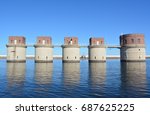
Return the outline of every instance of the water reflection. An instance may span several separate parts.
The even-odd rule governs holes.
[[[24,87],[25,76],[25,72],[26,68],[25,67],[25,63],[7,63],[7,78],[8,84],[7,91],[8,89],[10,94],[8,95],[13,95],[11,96],[15,97],[15,94],[18,98],[21,94],[22,95]]]
[[[90,81],[92,86],[95,87],[104,85],[106,74],[106,63],[89,63],[89,79]]]
[[[141,62],[135,63],[132,62],[128,63],[120,63],[120,60],[108,60],[107,63],[87,63],[87,61],[81,61],[79,65],[79,63],[61,63],[61,60],[57,60],[52,63],[54,64],[38,63],[34,64],[34,60],[28,60],[26,64],[24,63],[4,63],[7,61],[3,59],[1,66],[3,74],[0,77],[1,81],[0,90],[0,97],[41,97],[39,98],[45,97],[49,98],[50,97],[56,98],[57,97],[66,97],[70,98],[75,97],[81,97],[79,98],[86,97],[90,98],[103,97],[107,97],[111,98],[116,97],[142,97],[142,98],[146,97],[150,97],[150,71],[149,73],[150,65],[150,60],[147,60],[146,63]],[[148,70],[146,74],[146,69]],[[146,66],[147,63],[147,67]]]
[[[125,93],[121,95],[127,97],[129,97],[127,96],[132,97],[134,94],[134,97],[141,95],[141,97],[144,96],[144,93],[146,89],[146,63],[144,62],[122,62],[121,65],[121,83],[122,81],[121,85],[121,89],[122,87],[121,92],[123,93]]]
[[[90,95],[92,97],[103,97],[104,94],[102,94],[106,91],[104,91],[104,87],[106,75],[106,63],[89,63],[89,81]]]
[[[53,64],[51,63],[35,63],[35,78],[36,84],[42,84],[40,85],[49,84],[52,82],[52,78]]]
[[[65,86],[78,86],[78,85],[80,82],[80,63],[63,63],[63,69],[64,75],[63,82]]]
[[[7,63],[7,72],[8,82],[9,86],[11,86],[19,84],[23,84],[25,79],[25,63]]]
[[[105,90],[104,89],[105,80],[106,76],[106,63],[89,63],[89,84],[88,82],[89,86],[90,91],[89,89],[89,95],[92,97],[103,97],[104,94],[103,94]]]

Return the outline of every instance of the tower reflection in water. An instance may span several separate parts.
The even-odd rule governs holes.
[[[122,73],[121,82],[121,92],[124,93],[120,95],[127,97],[132,97],[134,95],[136,97],[143,97],[144,95],[144,93],[146,89],[146,63],[144,62],[122,62],[121,65],[121,75]]]
[[[75,87],[73,86],[78,86],[78,85],[80,82],[80,63],[63,63],[63,68],[64,76],[63,80],[64,86],[68,86],[68,88]]]
[[[49,97],[50,94],[51,96],[52,90],[51,86],[52,82],[52,78],[53,64],[51,63],[35,63],[35,88],[34,86],[32,93],[33,91],[32,95],[34,95],[31,97],[39,97],[37,98],[42,97]]]
[[[106,73],[106,63],[89,63],[89,70],[90,74],[89,72],[90,78],[89,76],[92,86],[103,85],[105,81]]]
[[[21,97],[24,92],[24,87],[25,77],[25,73],[26,67],[25,69],[26,64],[24,63],[7,63],[7,75],[8,85],[7,90],[9,90],[8,93],[9,91],[9,96],[12,97]]]
[[[92,92],[96,92],[94,93],[90,93],[93,94],[98,94],[96,95],[100,97],[100,94],[103,93],[104,83],[105,85],[106,71],[106,63],[105,62],[103,63],[104,62],[100,63],[95,63],[97,62],[93,63],[94,62],[90,63],[89,64],[89,81],[91,86],[90,87]]]
[[[52,78],[53,64],[51,63],[35,63],[35,78],[36,84],[38,84],[42,85],[49,84],[52,82]]]

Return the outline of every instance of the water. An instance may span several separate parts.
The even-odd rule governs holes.
[[[0,97],[11,97],[18,98],[23,97],[46,98],[50,97],[55,98],[76,97],[95,98],[102,97],[107,98],[122,97],[140,97],[138,98],[150,97],[150,59],[145,62],[140,62],[120,63],[120,60],[109,60],[105,63],[90,63],[86,60],[82,61],[79,63],[64,63],[60,60],[56,60],[52,63],[34,63],[34,60],[29,60],[25,63],[7,63],[6,60],[0,60]]]

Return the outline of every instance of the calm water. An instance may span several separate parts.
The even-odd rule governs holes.
[[[7,63],[6,60],[0,60],[0,97],[58,97],[94,97],[92,98],[99,97],[150,97],[150,59],[145,62],[135,63],[122,63],[118,60],[109,60],[105,63],[89,63],[85,60],[78,63],[64,63],[60,60],[54,60],[53,64],[51,63],[34,63],[34,60],[29,60],[25,63]]]

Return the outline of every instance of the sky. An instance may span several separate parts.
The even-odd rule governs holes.
[[[8,42],[8,36],[26,36],[26,44],[35,44],[36,42],[37,36],[51,36],[53,44],[64,44],[64,36],[76,36],[79,40],[79,44],[84,45],[89,45],[89,37],[104,37],[106,44],[111,45],[119,45],[119,37],[121,34],[140,33],[145,35],[146,50],[146,54],[150,55],[150,21],[150,0],[1,0],[0,3],[0,55],[6,55],[7,53],[6,45]],[[119,49],[114,49],[110,48],[112,49],[107,49],[107,55],[119,55],[120,51]],[[62,48],[54,48],[54,55],[62,55]],[[35,51],[33,47],[29,47],[31,48],[27,48],[27,55],[33,55]],[[81,48],[80,55],[88,55],[88,48]]]

